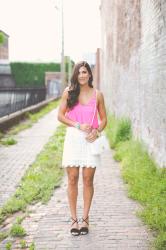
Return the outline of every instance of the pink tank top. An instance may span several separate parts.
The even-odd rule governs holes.
[[[69,119],[73,121],[78,122],[81,124],[85,123],[91,125],[92,119],[94,114],[96,102],[96,90],[95,90],[92,97],[87,104],[82,104],[78,102],[74,107],[67,112],[65,116]],[[97,108],[95,114],[93,121],[92,128],[98,128],[99,124],[98,125]]]

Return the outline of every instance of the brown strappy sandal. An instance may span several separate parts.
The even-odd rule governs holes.
[[[70,231],[73,236],[79,236],[80,234],[80,230],[76,228],[72,228]],[[75,223],[77,222],[78,223],[77,217],[76,220],[71,217],[71,218],[73,221],[72,225],[71,226]]]
[[[81,235],[85,235],[89,233],[89,231],[88,227],[81,227],[80,229],[80,233]],[[88,216],[86,219],[82,218],[82,222],[85,222],[89,227],[89,224],[86,220],[90,217]]]

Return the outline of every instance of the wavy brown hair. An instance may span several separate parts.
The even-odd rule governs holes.
[[[71,78],[71,83],[69,87],[68,93],[67,106],[70,108],[74,107],[78,102],[78,97],[80,93],[80,86],[78,80],[79,69],[83,66],[85,67],[90,75],[90,77],[88,83],[89,87],[93,88],[92,81],[93,83],[93,77],[91,69],[89,65],[86,61],[80,61],[82,62],[78,62],[74,67],[73,72]]]

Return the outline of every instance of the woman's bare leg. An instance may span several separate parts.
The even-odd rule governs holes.
[[[67,167],[68,183],[68,189],[67,189],[69,205],[70,207],[71,216],[75,221],[77,218],[77,203],[78,189],[79,171],[79,167]],[[74,223],[72,227],[76,228],[78,227],[78,223]],[[72,222],[73,224],[73,221]]]
[[[82,175],[83,173],[83,195],[84,203],[83,218],[86,219],[88,217],[92,200],[94,192],[94,190],[93,181],[96,168],[88,168],[84,167],[83,170]],[[84,222],[83,221],[82,226],[86,226],[88,225]],[[88,218],[86,221],[88,222]]]

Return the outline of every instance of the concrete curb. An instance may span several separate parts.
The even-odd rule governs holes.
[[[16,124],[21,120],[25,118],[27,112],[29,112],[34,113],[38,111],[49,103],[55,100],[58,100],[59,98],[59,97],[57,98],[51,98],[43,101],[35,105],[33,105],[24,109],[21,110],[13,113],[9,115],[5,116],[1,118],[0,119],[0,128],[1,132],[3,132],[10,128],[12,126]]]

